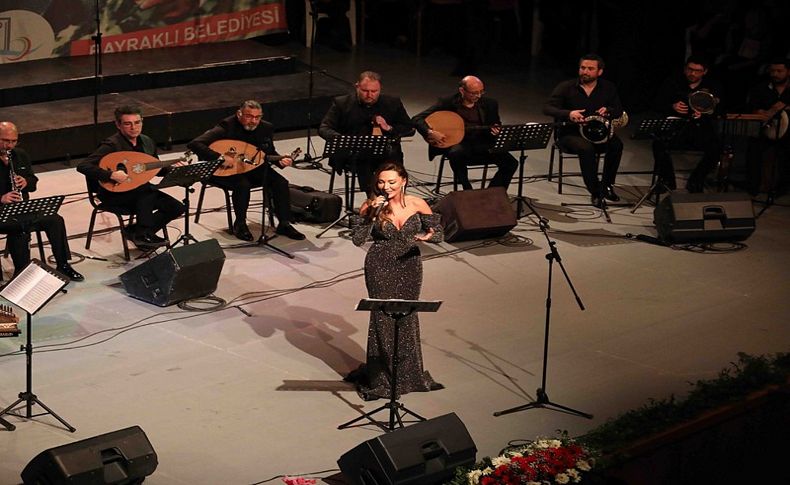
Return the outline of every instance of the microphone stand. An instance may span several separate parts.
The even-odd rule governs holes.
[[[101,12],[99,0],[95,0],[95,12],[96,34],[90,38],[94,41],[94,97],[93,116],[94,128],[93,132],[94,138],[94,145],[98,145],[98,120],[99,116],[98,112],[99,96],[102,90],[103,79],[102,72],[102,35],[100,22],[101,16]]]
[[[312,113],[314,89],[314,58],[316,30],[318,14],[316,0],[310,0],[310,10],[309,15],[312,20],[311,25],[305,28],[311,28],[309,51],[308,93],[307,108],[307,132],[306,151],[304,157],[304,163],[312,169],[318,169],[322,168],[320,162],[324,157],[316,157],[315,160],[311,154]]]
[[[541,385],[536,392],[537,399],[526,404],[493,413],[495,417],[534,408],[546,408],[586,418],[592,419],[593,415],[553,402],[549,399],[546,389],[549,336],[551,309],[552,278],[553,262],[557,261],[581,311],[586,310],[569,277],[556,247],[556,242],[550,239],[547,232],[548,225],[542,218],[539,222],[539,227],[547,240],[550,251],[546,256],[548,263],[548,283],[546,304],[542,380]]]

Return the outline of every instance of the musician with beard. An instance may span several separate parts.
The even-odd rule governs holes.
[[[690,56],[687,60],[682,74],[674,75],[665,80],[655,97],[655,110],[666,117],[677,117],[688,120],[682,129],[668,139],[659,137],[654,141],[652,147],[657,173],[662,184],[673,191],[676,187],[674,167],[669,150],[675,148],[701,150],[703,155],[689,177],[686,187],[690,193],[702,192],[706,176],[716,165],[721,155],[722,145],[714,123],[715,118],[724,112],[720,96],[723,91],[718,83],[706,77],[709,67],[707,61],[698,56]],[[694,92],[710,109],[703,113],[690,104],[690,96]]]
[[[623,150],[623,143],[617,135],[613,134],[607,141],[595,144],[581,136],[579,127],[591,116],[600,116],[612,120],[621,117],[624,111],[615,84],[601,77],[605,68],[604,60],[596,54],[586,54],[579,61],[578,77],[562,82],[556,86],[544,107],[543,112],[561,123],[555,134],[557,142],[561,151],[578,155],[583,179],[586,187],[591,195],[591,203],[598,208],[603,206],[603,198],[615,202],[621,200],[613,189]],[[598,180],[598,153],[604,153],[604,165],[602,177]]]
[[[372,176],[376,168],[384,161],[395,161],[403,163],[403,155],[399,138],[414,135],[414,128],[400,98],[380,93],[382,89],[381,77],[377,72],[364,71],[359,76],[354,93],[334,98],[328,111],[321,122],[318,133],[325,140],[329,141],[339,135],[350,135],[359,136],[379,134],[389,139],[384,155],[375,157],[357,157],[356,168],[360,189],[368,193],[371,189]],[[337,154],[330,157],[329,164],[338,173],[352,169],[350,156]]]
[[[283,169],[292,165],[293,160],[288,156],[280,158],[278,162],[265,162],[248,172],[225,176],[211,176],[210,181],[214,185],[231,190],[235,220],[233,226],[234,235],[241,240],[252,241],[253,237],[245,220],[250,200],[250,192],[253,187],[263,187],[270,195],[278,221],[276,233],[295,240],[304,240],[305,236],[291,224],[292,219],[289,184],[286,178],[271,168],[270,164],[278,168]],[[262,119],[262,106],[257,101],[247,100],[242,103],[234,115],[224,118],[215,126],[186,145],[201,160],[215,160],[224,155],[210,148],[211,143],[221,140],[236,140],[247,143],[266,156],[278,156],[273,140],[273,125]]]
[[[451,96],[440,98],[431,106],[412,118],[418,132],[429,142],[429,158],[433,158],[442,152],[446,153],[455,177],[465,190],[473,189],[468,176],[468,165],[488,161],[497,165],[497,172],[490,181],[489,187],[503,187],[507,189],[518,166],[518,162],[510,153],[504,152],[490,153],[501,125],[497,100],[484,96],[485,88],[482,80],[474,76],[466,76],[459,81],[458,92]],[[444,150],[434,145],[445,143],[447,134],[430,126],[426,120],[431,115],[440,111],[448,111],[456,113],[463,119],[465,133],[462,141]]]
[[[790,59],[775,59],[770,62],[767,70],[770,82],[761,82],[751,89],[747,97],[747,111],[764,117],[766,124],[758,137],[749,139],[747,154],[747,181],[749,194],[755,195],[761,191],[768,192],[771,197],[787,180],[790,170],[790,137],[787,133],[787,124],[782,128],[782,119],[787,120],[790,107]]]

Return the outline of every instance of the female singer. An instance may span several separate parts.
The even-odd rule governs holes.
[[[418,242],[440,242],[444,235],[437,216],[422,198],[405,194],[409,176],[403,166],[394,162],[385,162],[375,171],[371,199],[365,200],[360,209],[360,219],[351,232],[354,245],[360,246],[372,237],[373,243],[365,259],[365,281],[370,298],[419,300],[422,278],[422,264]],[[371,314],[368,332],[367,362],[346,377],[347,381],[355,382],[362,399],[369,400],[390,396],[391,390],[390,380],[394,346],[394,319],[375,310]],[[397,394],[443,389],[423,368],[418,316],[414,313],[400,321],[398,349]]]

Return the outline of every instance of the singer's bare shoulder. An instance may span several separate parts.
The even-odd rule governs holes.
[[[414,208],[415,212],[423,214],[432,214],[432,210],[425,200],[419,197],[410,195],[406,195],[406,200],[408,205]]]

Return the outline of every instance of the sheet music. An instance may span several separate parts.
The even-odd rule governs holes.
[[[68,280],[63,276],[44,266],[37,260],[32,260],[27,267],[0,291],[1,296],[31,314],[35,313],[41,308],[62,288],[67,284]]]

